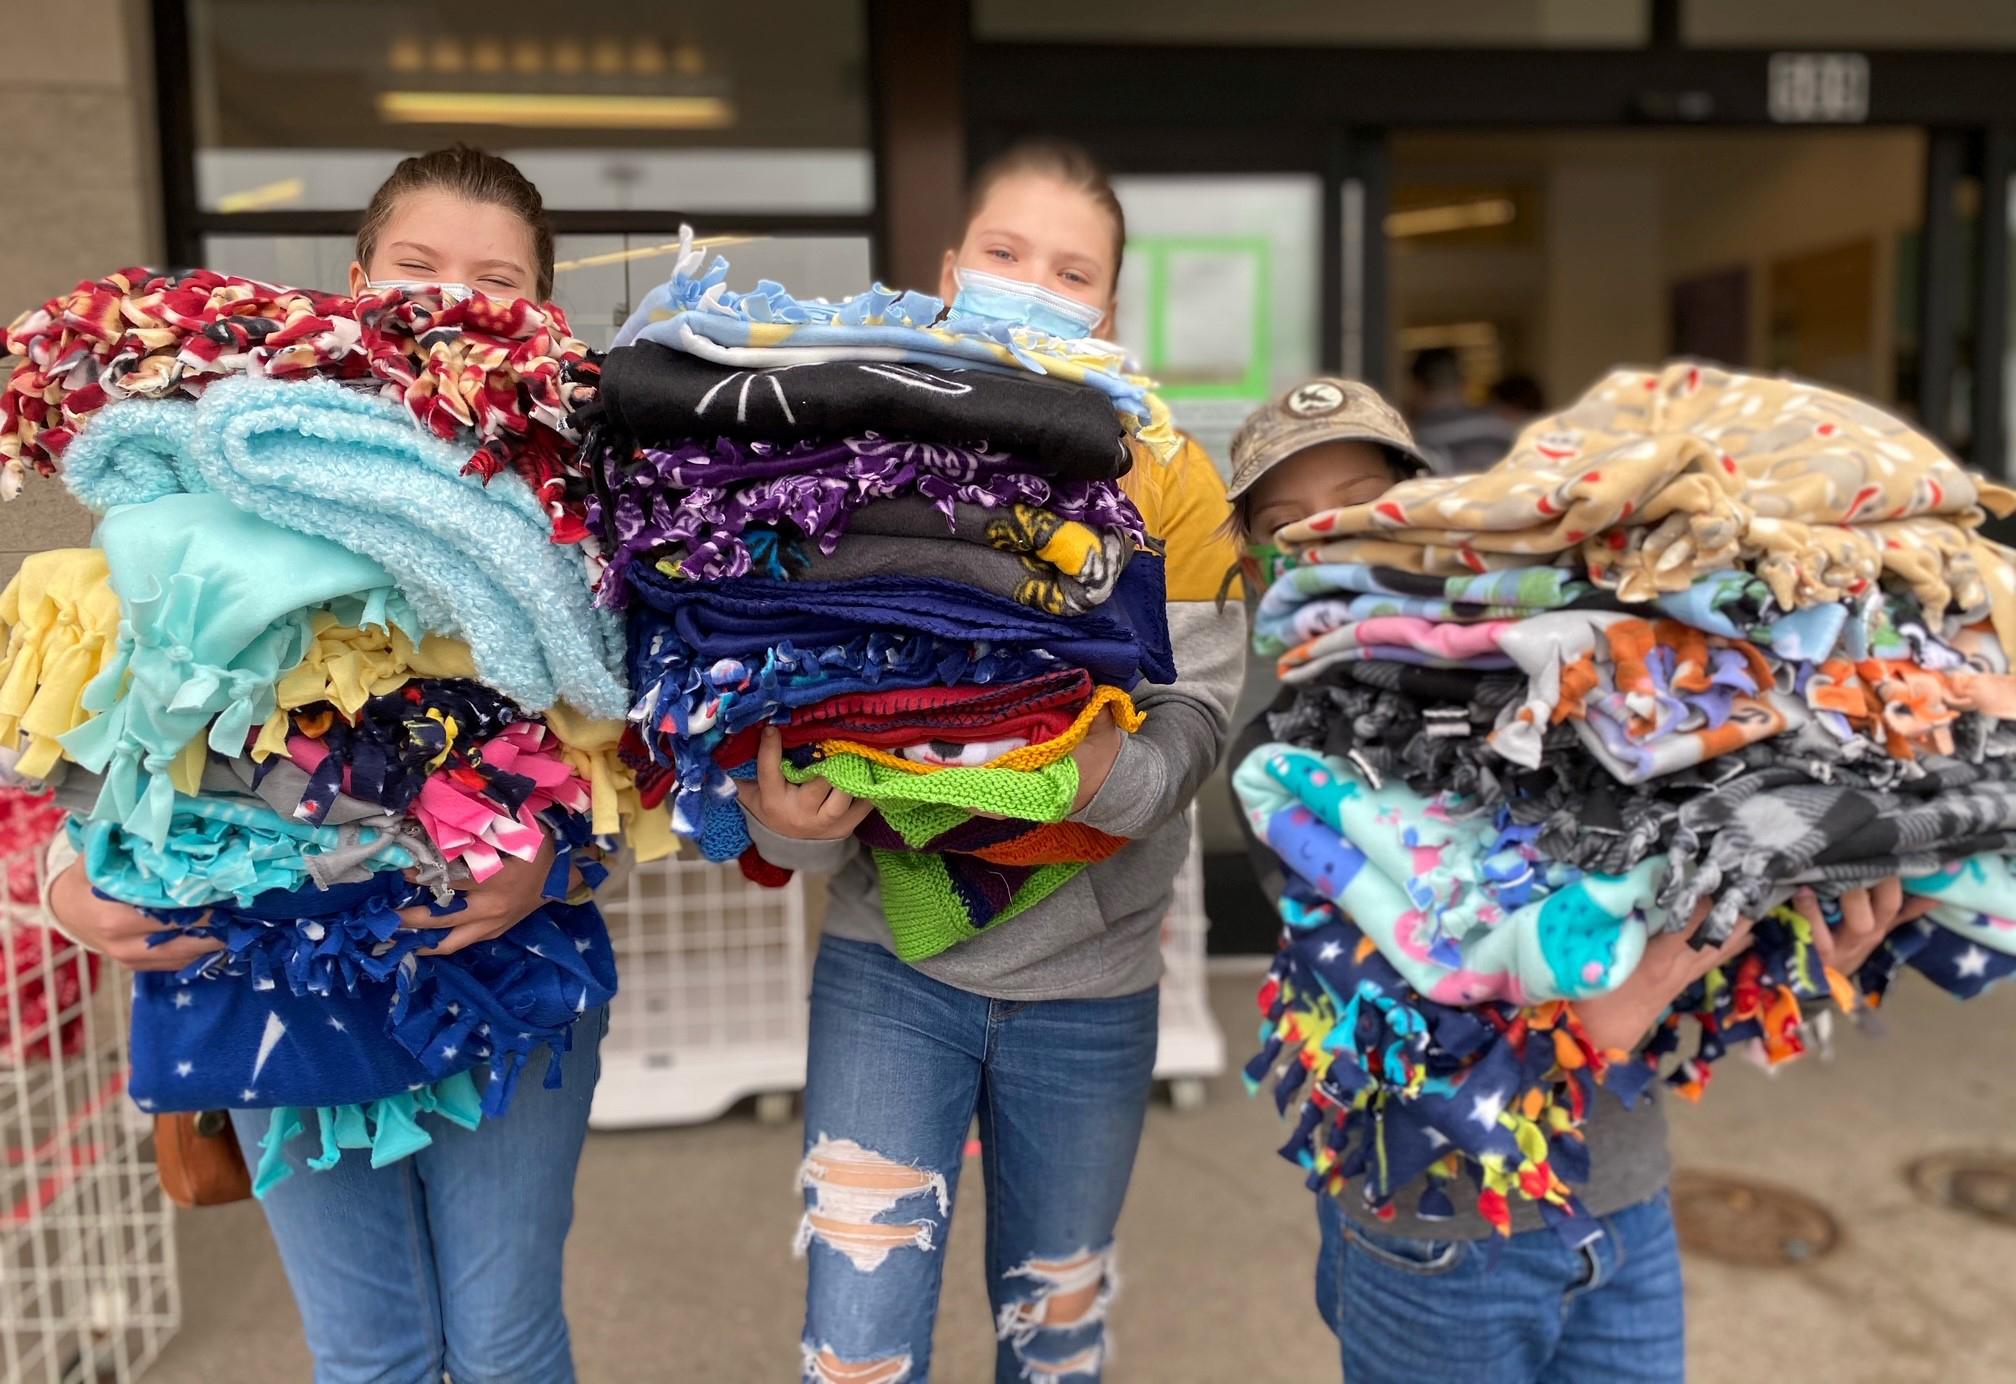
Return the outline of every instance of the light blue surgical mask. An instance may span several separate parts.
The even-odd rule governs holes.
[[[440,283],[423,280],[398,279],[377,281],[366,279],[367,288],[381,292],[397,290],[410,294],[438,294],[446,306],[466,301],[478,295],[478,291],[469,285],[461,283]]]
[[[1106,315],[1104,310],[1041,286],[969,268],[958,268],[953,272],[958,291],[953,303],[954,315],[968,314],[1021,325],[1065,339],[1076,340],[1089,337]]]

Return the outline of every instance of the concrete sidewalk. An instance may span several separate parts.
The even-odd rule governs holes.
[[[1691,1379],[1770,1378],[1782,1384],[1994,1384],[2016,1378],[2016,1314],[2005,1305],[2016,1232],[1919,1202],[1900,1171],[1912,1159],[1934,1152],[1993,1148],[2016,1154],[2016,1067],[1999,1049],[2016,1031],[2016,986],[1963,1007],[1907,978],[1884,1013],[1887,1037],[1845,1033],[1833,1065],[1809,1062],[1773,1078],[1731,1060],[1700,1108],[1674,1103],[1675,1151],[1683,1168],[1741,1173],[1795,1186],[1826,1205],[1843,1226],[1835,1252],[1796,1269],[1737,1269],[1693,1256],[1687,1261]],[[702,1128],[591,1135],[580,1179],[578,1223],[569,1252],[569,1305],[583,1384],[637,1381],[785,1381],[797,1378],[803,1273],[788,1251],[799,1213],[790,1185],[800,1148],[797,1128],[766,1129],[739,1115]],[[1273,1154],[1283,1134],[1268,1105],[1247,1100],[1234,1073],[1216,1081],[1202,1111],[1153,1110],[1121,1233],[1122,1296],[1115,1309],[1114,1384],[1310,1384],[1337,1377],[1334,1351],[1312,1304],[1313,1217],[1296,1173]],[[253,1206],[184,1214],[179,1225],[187,1320],[149,1384],[256,1384],[309,1379],[309,1364],[275,1253]],[[955,1215],[933,1377],[944,1384],[983,1384],[992,1377],[992,1325],[981,1276],[982,1200],[971,1181]],[[1212,998],[1237,1054],[1254,1031],[1253,976],[1218,976]]]

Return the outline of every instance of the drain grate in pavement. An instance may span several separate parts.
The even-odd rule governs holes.
[[[1822,1205],[1792,1190],[1764,1182],[1711,1173],[1676,1171],[1672,1184],[1673,1207],[1682,1250],[1740,1266],[1764,1268],[1792,1267],[1820,1258],[1835,1249],[1840,1236],[1836,1221]]]
[[[1934,1204],[1953,1209],[2002,1226],[2016,1228],[2016,1157],[1987,1153],[1939,1153],[1915,1161],[1906,1168],[1907,1179],[1922,1198]]]

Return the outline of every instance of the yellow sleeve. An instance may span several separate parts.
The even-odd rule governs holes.
[[[1136,464],[1120,484],[1142,513],[1149,536],[1164,545],[1168,600],[1173,603],[1192,601],[1216,602],[1241,554],[1228,526],[1231,510],[1222,477],[1207,452],[1186,434],[1176,455],[1164,464],[1138,448]],[[1229,594],[1236,599],[1239,589],[1235,581]]]

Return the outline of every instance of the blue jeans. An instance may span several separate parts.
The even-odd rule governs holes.
[[[813,982],[803,1170],[806,1211],[799,1238],[810,1259],[804,1342],[808,1379],[926,1381],[951,1211],[970,1123],[978,1112],[987,1203],[987,1275],[997,1326],[997,1381],[1021,1381],[1031,1365],[1042,1379],[1097,1381],[1102,1373],[1113,1239],[1152,1090],[1159,996],[1156,988],[1116,999],[1013,1002],[983,998],[923,976],[878,945],[827,937],[820,948]]]
[[[445,1372],[458,1384],[570,1384],[575,1379],[562,1300],[562,1252],[573,1214],[573,1187],[608,1020],[606,1009],[577,1023],[558,1091],[543,1087],[547,1059],[536,1056],[521,1075],[508,1112],[469,1131],[423,1116],[434,1143],[416,1154],[374,1171],[363,1151],[349,1151],[327,1172],[306,1170],[299,1147],[288,1152],[295,1174],[272,1189],[262,1204],[289,1279],[320,1384],[440,1384]],[[249,1162],[256,1162],[270,1111],[233,1111],[234,1127]]]
[[[1487,1242],[1415,1240],[1369,1230],[1346,1219],[1335,1197],[1318,1199],[1322,1240],[1317,1277],[1318,1308],[1339,1338],[1344,1377],[1351,1384],[1684,1384],[1684,1321],[1680,1263],[1668,1192],[1601,1219],[1601,1233],[1581,1249],[1569,1249],[1552,1229],[1543,1228],[1510,1236],[1493,1266]]]

